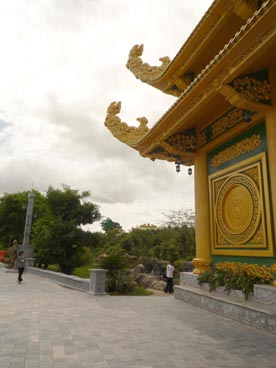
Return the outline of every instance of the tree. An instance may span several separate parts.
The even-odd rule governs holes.
[[[12,240],[17,239],[18,243],[22,244],[24,233],[25,224],[27,207],[28,203],[28,191],[21,192],[12,194],[4,194],[0,199],[0,241],[4,247],[11,245]],[[45,199],[38,191],[34,191],[35,197],[33,213],[33,224],[45,211],[46,206]]]
[[[80,264],[80,259],[82,252],[83,240],[87,234],[81,229],[80,225],[91,224],[100,219],[101,216],[98,207],[94,203],[85,202],[85,199],[91,195],[88,191],[80,193],[78,190],[73,190],[68,186],[64,185],[62,190],[49,187],[46,196],[48,208],[47,212],[35,223],[33,231],[34,235],[33,239],[33,243],[35,247],[35,256],[41,264],[55,263],[59,265],[59,270],[64,273],[70,274],[74,268]]]
[[[111,230],[116,229],[122,230],[122,229],[121,225],[117,222],[115,222],[111,219],[109,217],[101,221],[101,226],[104,232],[106,232],[106,233]]]
[[[173,210],[171,211],[167,214],[163,213],[167,220],[166,220],[161,223],[161,227],[180,227],[184,225],[195,227],[195,214],[193,210],[189,209],[184,209],[182,210]]]

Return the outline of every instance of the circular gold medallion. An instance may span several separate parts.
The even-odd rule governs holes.
[[[234,174],[226,179],[218,192],[216,206],[216,219],[217,225],[225,239],[229,242],[235,244],[241,244],[247,242],[254,234],[259,225],[260,215],[259,191],[257,186],[253,180],[249,176],[242,174]]]

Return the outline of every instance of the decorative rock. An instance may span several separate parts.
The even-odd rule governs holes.
[[[134,269],[133,271],[134,275],[137,275],[141,273],[145,273],[145,266],[144,268],[143,264],[138,264]]]
[[[166,283],[165,281],[161,280],[159,276],[151,275],[143,273],[144,274],[139,274],[135,279],[136,282],[144,287],[156,290],[164,290]]]

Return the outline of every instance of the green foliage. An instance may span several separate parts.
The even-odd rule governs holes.
[[[106,279],[106,291],[110,293],[116,293],[125,295],[130,293],[133,289],[134,285],[134,279],[132,275],[126,271],[121,270],[117,270],[108,273]]]
[[[256,284],[271,284],[274,277],[273,276],[274,271],[276,271],[273,267],[260,266],[255,264],[251,264],[231,262],[225,262],[223,263],[217,263],[215,270],[209,270],[204,273],[198,277],[198,281],[200,284],[204,282],[209,283],[209,290],[211,291],[215,290],[218,286],[224,286],[224,290],[229,293],[233,290],[240,290],[244,293],[246,300],[250,294],[253,294],[254,286]]]
[[[153,292],[144,288],[144,287],[136,285],[134,285],[131,291],[128,295],[131,296],[146,296],[153,295]]]
[[[59,268],[60,267],[56,264],[50,264],[52,265],[48,265],[47,269],[51,271],[57,272]]]
[[[120,243],[122,247],[130,254],[138,257],[147,256],[155,257],[157,258],[166,260],[190,257],[194,259],[195,251],[195,231],[194,227],[184,225],[180,227],[163,227],[156,230],[149,231],[145,231],[138,228],[132,230],[127,234],[121,238]]]
[[[183,272],[185,269],[185,263],[184,265],[185,261],[183,259],[179,259],[175,261],[174,262],[174,266],[176,270],[176,271],[181,272]]]
[[[93,264],[94,258],[92,252],[90,248],[86,246],[83,246],[82,249],[82,253],[80,257],[80,264],[82,265],[86,265]]]
[[[130,293],[133,287],[134,283],[133,276],[126,270],[128,266],[128,259],[125,257],[118,254],[111,254],[101,259],[100,268],[108,270],[106,277],[106,292],[113,293],[126,294]]]
[[[18,244],[22,244],[25,224],[26,214],[28,202],[28,191],[11,194],[6,194],[0,198],[0,243],[6,248],[11,245],[12,241],[17,238]],[[35,195],[35,199],[33,213],[33,224],[45,211],[46,204],[45,199],[38,191],[34,191]]]
[[[103,231],[107,233],[108,231],[116,229],[121,230],[123,230],[122,229],[121,225],[117,222],[115,222],[108,217],[102,221],[101,222],[101,226],[103,230]]]
[[[84,192],[80,193],[76,190],[74,190],[67,186],[63,186],[63,190],[55,189],[50,186],[46,194],[47,206],[47,210],[43,216],[37,220],[33,227],[33,238],[32,242],[35,247],[35,256],[38,263],[46,266],[51,263],[58,263],[60,271],[67,274],[71,274],[72,270],[82,264],[83,244],[84,232],[79,226],[82,224],[92,223],[100,218],[100,214],[97,206],[91,203],[83,202],[89,196],[89,192]]]
[[[91,265],[85,265],[78,267],[75,268],[73,272],[73,275],[76,276],[83,278],[90,278],[90,271],[88,270],[95,268],[95,265],[93,264],[89,264]]]
[[[128,266],[128,259],[118,254],[110,254],[109,256],[103,257],[100,263],[100,267],[109,271],[112,273],[113,272],[122,270],[127,268]]]
[[[210,292],[215,290],[220,286],[226,285],[225,284],[224,277],[224,273],[220,272],[213,272],[210,270],[208,270],[198,277],[198,280],[199,284],[206,283],[210,284],[209,285],[209,290]]]
[[[96,249],[103,249],[105,245],[106,241],[106,235],[100,232],[93,232],[93,233],[89,231],[82,231],[82,243],[89,247],[91,250],[96,251],[98,250]]]

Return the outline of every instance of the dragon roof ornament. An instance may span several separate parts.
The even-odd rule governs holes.
[[[145,117],[141,117],[136,119],[140,123],[139,127],[131,126],[127,125],[126,123],[121,121],[121,119],[117,116],[121,110],[121,102],[113,102],[108,106],[105,122],[105,126],[110,130],[114,137],[121,141],[121,142],[125,143],[129,145],[134,145],[140,141],[147,133],[150,130],[147,126],[148,121]]]
[[[167,56],[159,58],[162,64],[159,66],[152,66],[147,63],[143,63],[142,59],[141,57],[144,49],[144,45],[143,44],[139,45],[135,45],[129,52],[129,57],[126,65],[129,70],[135,75],[135,77],[146,83],[153,81],[161,76],[167,68],[171,62],[170,58]]]

